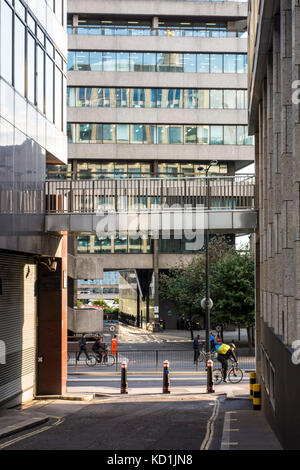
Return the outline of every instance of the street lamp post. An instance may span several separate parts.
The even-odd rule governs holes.
[[[207,386],[207,393],[213,393],[212,372],[211,367],[208,367],[209,361],[211,360],[210,345],[210,295],[209,272],[209,231],[207,227],[205,227],[204,235],[205,257],[205,312],[206,334],[206,352]],[[218,161],[214,160],[210,162],[207,168],[199,167],[198,170],[203,171],[204,169],[206,176],[206,188],[205,203],[205,207],[208,211],[210,205],[210,201],[208,173],[211,167],[217,165]]]

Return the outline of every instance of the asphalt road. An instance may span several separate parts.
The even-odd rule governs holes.
[[[53,418],[47,426],[43,426],[33,432],[28,431],[19,436],[19,441],[14,437],[6,438],[6,450],[126,450],[198,450],[202,448],[219,449],[221,440],[225,406],[224,397],[216,396],[180,395],[172,396],[136,396],[132,397],[128,395],[105,399],[98,399],[85,406],[80,406],[77,411],[67,414],[59,420]],[[46,412],[47,406],[39,410]]]

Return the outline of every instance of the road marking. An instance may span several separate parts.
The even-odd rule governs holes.
[[[207,428],[205,437],[200,448],[200,450],[209,450],[209,448],[211,444],[214,432],[214,426],[216,419],[218,415],[220,404],[220,400],[218,397],[215,402],[213,412],[207,424]]]
[[[0,444],[0,449],[3,449],[28,438],[44,432],[54,427],[55,426],[59,426],[64,420],[64,418],[59,418],[51,416],[49,417],[52,418],[57,418],[57,421],[54,423],[37,430],[18,437],[11,440],[2,444]]]

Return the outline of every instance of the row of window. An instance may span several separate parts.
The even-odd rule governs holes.
[[[184,72],[197,73],[238,73],[243,74],[247,73],[247,54],[221,53],[198,53],[140,52],[87,51],[69,51],[68,58],[68,70],[83,71],[116,71],[123,72],[127,71],[136,72]]]
[[[253,145],[253,137],[248,135],[248,127],[241,125],[196,125],[136,124],[113,124],[69,123],[67,127],[68,141],[70,143],[127,144],[195,144],[218,145]]]
[[[105,238],[94,236],[79,236],[77,239],[77,251],[81,254],[86,254],[105,253],[109,254],[120,253],[131,253],[129,254],[137,253],[146,254],[153,253],[153,246],[149,238],[145,239],[140,238],[136,239],[129,236],[116,235],[115,237],[109,237]],[[175,239],[172,235],[170,239],[159,239],[158,248],[160,253],[196,253],[192,248],[193,241],[186,239],[183,234],[182,239]],[[198,244],[195,244],[195,250],[200,248],[196,248]]]
[[[68,34],[91,35],[116,36],[116,35],[127,36],[156,36],[179,37],[210,37],[214,38],[221,37],[248,37],[246,32],[227,31],[227,24],[221,23],[201,23],[185,21],[180,22],[158,21],[158,28],[153,28],[151,21],[129,20],[119,21],[121,20],[111,20],[79,17],[77,26],[73,26],[72,17],[68,22]]]
[[[19,92],[23,96],[27,98],[32,104],[36,105],[40,112],[46,115],[49,121],[54,122],[59,129],[63,131],[63,118],[65,98],[65,91],[66,79],[63,73],[64,62],[62,57],[55,49],[53,45],[27,11],[27,24],[25,24],[6,2],[2,0],[1,8],[1,76]]]
[[[197,109],[247,109],[247,90],[221,89],[185,89],[163,88],[83,88],[68,87],[67,94],[67,105],[70,107],[98,107],[119,108],[123,107],[136,108],[174,108]]]
[[[151,163],[137,162],[133,163],[121,162],[110,162],[106,163],[94,162],[84,162],[78,161],[76,179],[88,179],[111,178],[119,179],[126,178],[148,178],[154,174]],[[158,174],[154,176],[161,178],[176,177],[192,177],[203,176],[208,166],[206,162],[188,163],[164,162],[158,164]],[[47,179],[65,179],[72,176],[70,173],[71,169],[66,166],[47,165]],[[225,163],[220,163],[209,168],[209,174],[214,174],[227,175],[229,166]],[[204,169],[199,170],[200,166]]]

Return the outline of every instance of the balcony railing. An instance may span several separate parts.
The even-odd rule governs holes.
[[[163,207],[194,208],[202,207],[208,210],[255,210],[255,177],[251,175],[240,175],[229,177],[168,178],[170,179],[151,178],[82,180],[47,180],[45,184],[45,207],[46,213],[67,214],[97,214],[105,212],[132,212],[137,211],[142,212],[162,210]]]

